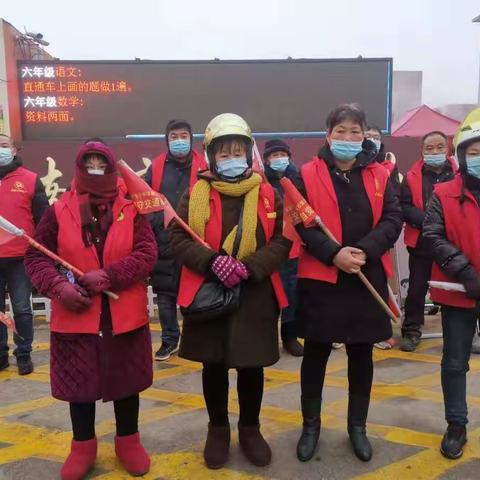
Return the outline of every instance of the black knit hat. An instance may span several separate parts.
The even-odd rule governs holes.
[[[290,148],[286,143],[279,139],[273,139],[268,141],[267,141],[265,145],[265,149],[263,153],[263,158],[265,161],[268,157],[268,156],[275,152],[282,151],[287,153],[289,157],[291,157],[291,153]]]

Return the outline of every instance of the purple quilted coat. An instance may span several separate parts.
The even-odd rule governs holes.
[[[111,318],[107,299],[102,298],[101,335],[89,334],[68,334],[51,332],[51,354],[50,363],[52,396],[58,399],[70,402],[91,402],[101,399],[108,401],[123,399],[146,389],[151,385],[153,380],[151,339],[148,325],[120,335],[112,336]],[[132,254],[124,259],[109,266],[107,270],[111,281],[111,289],[121,294],[121,290],[148,277],[153,268],[157,255],[156,243],[149,223],[145,217],[137,216],[135,220],[134,239],[134,246]],[[50,286],[59,273],[51,261],[37,250],[30,248],[25,256],[25,266],[33,284],[40,293],[50,297]],[[44,215],[35,232],[35,239],[52,251],[57,252],[58,223],[52,206]],[[100,259],[103,242],[98,246]]]

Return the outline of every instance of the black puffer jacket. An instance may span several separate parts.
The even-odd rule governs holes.
[[[439,198],[433,193],[429,203],[423,224],[422,236],[425,244],[432,253],[434,261],[437,263],[446,275],[465,285],[476,281],[478,276],[474,268],[466,256],[453,244],[447,239],[443,209]],[[480,200],[480,181],[472,177],[468,176],[466,179],[466,186],[472,193],[475,197],[478,203]]]

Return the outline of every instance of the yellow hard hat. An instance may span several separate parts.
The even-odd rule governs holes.
[[[458,148],[459,144],[469,139],[467,137],[471,136],[473,130],[478,130],[474,127],[480,123],[480,106],[470,112],[465,118],[459,127],[455,135],[453,141],[453,146],[455,151]]]
[[[251,129],[245,120],[237,114],[229,113],[223,113],[213,118],[208,125],[205,132],[204,144],[205,150],[216,139],[225,136],[233,135],[245,137],[251,142],[253,139]]]

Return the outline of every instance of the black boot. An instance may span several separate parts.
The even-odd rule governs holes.
[[[349,395],[348,416],[348,433],[355,455],[361,460],[366,462],[370,460],[373,453],[371,445],[366,435],[366,421],[370,398],[358,395]]]
[[[449,424],[442,440],[440,452],[447,458],[452,459],[456,459],[460,458],[463,454],[463,447],[467,441],[466,427],[462,425]]]
[[[321,422],[320,418],[321,404],[321,398],[311,398],[311,399],[302,397],[301,401],[302,405],[303,425],[302,433],[297,445],[297,457],[300,461],[305,462],[310,460],[314,456],[319,438]]]

